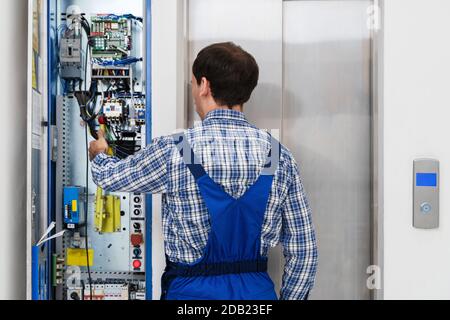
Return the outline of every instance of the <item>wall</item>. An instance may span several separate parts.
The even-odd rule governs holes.
[[[185,117],[184,101],[186,84],[185,79],[185,72],[186,42],[184,38],[185,33],[184,26],[184,0],[152,0],[152,127],[152,136],[157,137],[174,133],[177,129],[185,126]],[[153,281],[153,299],[160,299],[160,280],[165,264],[162,229],[161,212],[161,195],[153,195],[152,253]]]
[[[450,44],[449,40],[450,20],[450,2],[446,0],[385,0],[384,34],[384,211],[384,298],[389,299],[450,299],[450,196],[450,153],[449,142],[450,132],[449,119],[450,91],[448,78],[450,74]],[[440,228],[433,230],[420,230],[412,228],[412,170],[413,158],[428,157],[439,159],[441,163]]]
[[[27,0],[2,0],[2,18],[0,22],[0,37],[3,43],[0,53],[0,61],[2,61],[2,69],[0,73],[0,93],[3,98],[0,105],[1,113],[8,116],[8,121],[3,121],[0,127],[0,132],[3,142],[4,149],[0,158],[0,281],[0,299],[24,299],[26,275],[25,263],[26,241],[26,208],[25,204],[26,186],[26,176],[24,170],[26,166],[26,120],[27,103],[26,99],[27,59]]]

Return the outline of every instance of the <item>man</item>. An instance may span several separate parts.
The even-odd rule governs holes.
[[[163,193],[162,214],[167,266],[162,279],[162,299],[277,299],[273,283],[267,274],[267,251],[279,242],[283,244],[286,261],[280,299],[306,299],[314,283],[317,260],[317,248],[310,210],[299,175],[297,164],[288,149],[275,143],[270,134],[251,125],[243,114],[243,106],[249,99],[258,82],[259,70],[255,59],[241,48],[232,43],[217,43],[203,49],[198,55],[193,65],[192,90],[197,112],[202,122],[178,135],[157,138],[145,149],[135,155],[123,160],[105,155],[108,145],[101,133],[98,140],[91,143],[92,174],[95,182],[105,190],[153,193]]]

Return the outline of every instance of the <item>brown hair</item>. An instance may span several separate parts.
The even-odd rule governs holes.
[[[210,45],[201,50],[194,62],[192,71],[199,85],[203,76],[210,82],[212,95],[217,104],[230,107],[246,103],[250,98],[251,94],[258,83],[259,73],[259,68],[256,61],[253,56],[232,42],[225,42]]]

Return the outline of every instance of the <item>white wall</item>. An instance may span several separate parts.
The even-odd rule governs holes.
[[[185,79],[185,60],[186,56],[184,34],[184,0],[152,0],[152,7],[152,127],[152,136],[156,137],[171,134],[185,125],[185,116],[184,101],[186,84]],[[163,243],[161,212],[161,196],[155,195],[153,199],[152,251],[153,283],[153,299],[160,299],[160,281],[165,265],[165,259]]]
[[[4,120],[0,126],[0,133],[3,143],[2,155],[0,159],[0,292],[0,299],[25,299],[26,265],[25,261],[26,241],[26,174],[24,170],[26,166],[26,120],[27,103],[26,99],[27,59],[27,0],[2,0],[2,19],[0,19],[0,37],[2,41],[2,48],[0,52],[0,60],[2,64],[0,75],[0,92],[2,99],[0,109]]]
[[[390,0],[385,2],[384,31],[384,181],[384,298],[389,299],[450,299],[450,171],[450,81],[450,0]],[[413,158],[430,157],[439,159],[441,163],[440,228],[433,230],[420,230],[412,228],[412,170]]]

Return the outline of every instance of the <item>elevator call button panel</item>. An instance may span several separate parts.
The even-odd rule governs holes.
[[[427,229],[439,228],[439,161],[432,159],[416,159],[414,163],[413,177],[414,181],[413,192],[413,224],[414,228]]]

